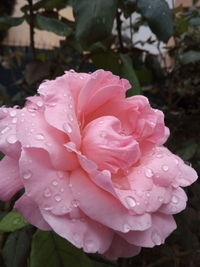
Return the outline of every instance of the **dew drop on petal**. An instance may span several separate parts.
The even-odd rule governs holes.
[[[11,117],[15,117],[17,113],[16,110],[15,111],[14,109],[10,111],[10,115]]]
[[[125,199],[125,200],[127,204],[130,208],[134,208],[136,205],[137,204],[135,199],[133,197],[129,196],[128,195]]]
[[[151,178],[153,175],[153,171],[151,169],[147,168],[145,171],[145,174],[147,178]]]
[[[8,126],[6,127],[5,128],[1,130],[1,134],[3,134],[7,133],[10,129]]]
[[[57,175],[61,180],[64,176],[63,172],[59,171],[57,171]]]
[[[50,198],[52,194],[50,189],[48,188],[47,187],[44,191],[44,196],[48,198],[49,196]]]
[[[64,188],[60,188],[60,192],[63,193],[64,192]]]
[[[17,142],[18,141],[16,136],[14,135],[10,135],[7,137],[7,141],[9,144],[13,144]]]
[[[74,207],[78,207],[80,203],[78,200],[74,200],[73,199],[72,204]]]
[[[23,178],[26,180],[30,179],[32,176],[32,172],[31,171],[27,171],[23,173]]]
[[[178,197],[174,195],[174,197],[173,195],[171,200],[173,204],[177,204],[179,201]]]
[[[69,113],[67,116],[70,121],[72,122],[74,120],[73,115]]]
[[[37,104],[38,107],[42,107],[43,106],[43,102],[42,101],[38,101]]]
[[[163,202],[164,198],[161,196],[158,197],[159,202]]]
[[[61,197],[58,193],[56,196],[55,194],[55,200],[58,202],[60,202],[62,198]]]
[[[163,165],[162,168],[163,171],[168,171],[169,169],[170,168],[166,165]]]
[[[57,186],[58,185],[58,181],[56,180],[55,179],[52,183],[52,185]]]
[[[12,119],[12,123],[15,124],[17,123],[17,118],[16,117]]]
[[[68,123],[64,123],[63,126],[64,131],[68,133],[72,133],[72,129],[70,125]]]
[[[128,224],[124,224],[123,228],[124,232],[125,233],[129,232],[131,229],[129,225]]]
[[[41,141],[44,140],[44,135],[40,133],[38,133],[35,138],[37,138],[35,139]]]
[[[157,231],[153,230],[155,231],[152,231],[152,236],[151,234],[152,242],[156,245],[161,245],[162,241],[162,239],[160,235]]]

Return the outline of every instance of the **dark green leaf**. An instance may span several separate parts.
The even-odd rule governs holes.
[[[49,31],[61,36],[68,36],[72,33],[72,29],[65,23],[55,18],[43,16],[44,15],[36,15],[36,22],[38,27],[42,30],[44,30]]]
[[[180,58],[181,63],[184,64],[194,63],[198,61],[200,61],[200,51],[199,51],[192,50],[188,51],[182,54]]]
[[[22,24],[23,20],[24,22],[24,17],[13,17],[5,16],[1,16],[0,19],[0,24],[2,24],[10,27],[14,26],[18,26],[18,25]]]
[[[81,250],[76,248],[70,244],[64,239],[52,232],[43,232],[38,230],[34,236],[32,244],[31,256],[30,261],[30,267],[42,267],[46,266],[51,267],[92,267],[92,262]]]
[[[128,79],[132,86],[132,88],[127,91],[127,96],[138,95],[136,94],[141,94],[141,90],[139,82],[135,72],[133,68],[131,60],[129,56],[124,54],[121,54],[120,57],[122,61],[121,68],[121,76],[127,79]]]
[[[28,224],[28,222],[24,220],[24,218],[16,211],[14,210],[10,212],[5,216],[3,218],[0,222],[0,231],[7,232],[12,232],[22,228]]]
[[[107,70],[112,72],[113,73],[117,75],[120,75],[120,70],[119,55],[110,51],[106,51],[108,52],[102,52],[90,55],[93,62],[96,67],[96,68],[101,69]]]
[[[27,259],[29,252],[31,243],[31,239],[33,232],[33,228],[28,226],[28,227],[10,234],[7,239],[5,245],[3,249],[3,257],[6,264],[6,267],[19,267],[26,266]]]
[[[197,150],[198,146],[198,144],[194,141],[196,140],[191,139],[189,140],[187,140],[182,146],[182,148],[177,151],[177,155],[178,153],[183,159],[187,161],[188,160],[189,160],[193,157]]]
[[[138,6],[138,10],[141,14],[147,21],[152,31],[156,34],[159,39],[165,42],[167,42],[170,37],[172,36],[173,32],[173,14],[169,7],[167,2],[164,0],[138,0],[137,5]]]
[[[76,36],[83,46],[86,47],[98,41],[100,41],[108,37],[111,33],[112,28],[117,8],[117,0],[80,0],[74,0],[73,10],[76,23]]]

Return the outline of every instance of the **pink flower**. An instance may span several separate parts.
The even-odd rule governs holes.
[[[46,230],[52,229],[77,247],[91,253],[98,252],[110,258],[127,257],[133,256],[139,253],[141,247],[151,247],[162,244],[170,233],[177,227],[172,215],[182,211],[186,205],[187,197],[182,187],[190,185],[197,179],[197,174],[191,167],[187,165],[177,156],[173,154],[163,145],[169,135],[169,131],[164,125],[164,116],[162,112],[151,108],[147,98],[143,96],[135,96],[125,99],[125,91],[131,87],[128,81],[113,75],[109,72],[99,70],[91,74],[77,73],[70,71],[55,80],[42,83],[38,90],[38,95],[27,98],[26,106],[22,109],[1,107],[0,112],[0,150],[6,155],[0,163],[0,200],[8,201],[19,189],[24,188],[25,192],[16,202],[14,207],[31,223],[41,229]]]

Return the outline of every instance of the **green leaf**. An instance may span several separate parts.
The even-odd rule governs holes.
[[[151,29],[156,35],[159,39],[165,42],[167,42],[171,35],[172,37],[174,24],[173,23],[173,14],[166,1],[164,0],[138,0],[137,4],[138,8],[138,10],[141,14],[147,21]]]
[[[90,58],[91,58],[93,62],[96,67],[96,68],[101,69],[107,70],[112,72],[113,73],[117,75],[120,75],[120,70],[119,55],[110,51],[106,51],[108,52],[102,52],[91,54]]]
[[[21,24],[22,24],[22,23],[24,20],[24,16],[22,17],[13,17],[5,16],[1,16],[0,19],[0,24],[2,24],[8,26],[8,27],[17,26]]]
[[[120,54],[120,57],[122,61],[121,68],[121,76],[127,79],[128,79],[132,86],[132,88],[127,91],[127,96],[138,95],[136,94],[141,94],[141,90],[139,82],[135,72],[133,68],[131,60],[129,56],[124,54]]]
[[[65,23],[55,18],[43,16],[44,15],[36,15],[36,22],[38,27],[42,30],[44,30],[55,33],[56,34],[62,36],[68,36],[72,33],[72,29]]]
[[[74,0],[73,9],[76,25],[76,36],[83,46],[83,47],[87,47],[96,42],[104,39],[108,37],[111,33],[114,19],[116,14],[117,6],[117,0],[80,0]]]
[[[28,255],[30,250],[31,240],[32,235],[34,230],[33,230],[32,226],[29,226],[10,234],[7,239],[5,245],[3,249],[3,257],[6,264],[6,267],[19,267],[26,266]]]
[[[200,61],[200,51],[199,51],[192,50],[188,51],[182,54],[180,58],[181,63],[184,64],[194,63],[198,61]]]
[[[182,146],[182,148],[177,151],[177,154],[181,156],[183,159],[187,161],[191,159],[195,154],[198,148],[198,144],[194,141],[196,140],[191,139],[189,140],[187,140]]]
[[[16,211],[14,210],[10,212],[5,216],[3,218],[0,222],[0,231],[5,232],[12,232],[22,228],[27,225],[28,225],[28,222],[24,220],[24,218]]]
[[[38,230],[35,234],[33,238],[31,254],[30,259],[30,267],[42,267],[46,266],[51,267],[92,267],[92,262],[81,250],[76,248],[69,243],[64,239],[52,232],[45,232]]]

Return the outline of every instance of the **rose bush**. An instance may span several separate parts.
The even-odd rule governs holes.
[[[4,201],[8,200],[18,191],[24,187],[24,193],[16,202],[14,207],[32,224],[43,230],[53,230],[76,246],[90,253],[98,252],[110,258],[129,257],[138,254],[142,247],[151,247],[162,244],[167,236],[177,227],[172,215],[185,209],[187,197],[182,187],[190,185],[198,178],[194,169],[187,165],[177,156],[171,153],[164,145],[170,131],[164,126],[164,116],[161,111],[151,108],[147,98],[143,96],[135,96],[125,99],[125,91],[130,88],[129,82],[103,70],[99,70],[91,74],[79,73],[69,71],[55,80],[43,82],[38,89],[38,95],[28,97],[24,109],[1,107],[0,112],[0,149],[5,155],[0,164],[0,198]]]

